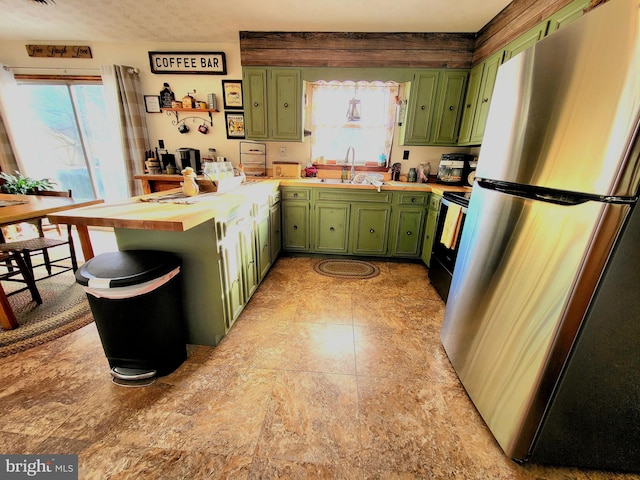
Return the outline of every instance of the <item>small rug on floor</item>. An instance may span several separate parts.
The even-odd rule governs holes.
[[[326,259],[319,261],[313,265],[314,271],[323,275],[336,278],[355,279],[368,279],[376,277],[380,274],[380,269],[376,266],[366,261],[347,259]]]
[[[15,313],[19,326],[11,331],[0,328],[0,358],[8,356],[48,342],[72,332],[92,322],[93,318],[86,295],[81,286],[76,283],[74,274],[70,271],[36,282],[43,301],[42,305],[37,305],[32,299],[28,290],[19,293],[9,297],[9,301]],[[23,284],[13,284],[9,282],[3,282],[6,293],[20,288]]]

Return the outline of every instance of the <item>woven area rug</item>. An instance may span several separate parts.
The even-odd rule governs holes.
[[[365,261],[348,259],[326,259],[319,261],[313,265],[314,271],[323,275],[336,278],[353,279],[368,279],[376,277],[380,274],[380,270],[377,266]]]
[[[0,358],[37,346],[72,332],[92,322],[93,318],[86,296],[80,285],[76,284],[74,275],[71,271],[37,282],[38,289],[42,297],[43,303],[39,306],[33,301],[28,290],[9,297],[9,301],[17,318],[20,327],[12,330],[4,330],[0,327]],[[20,288],[21,284],[15,286],[10,282],[2,282],[6,292]]]

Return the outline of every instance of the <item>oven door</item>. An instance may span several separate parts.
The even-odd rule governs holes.
[[[429,276],[431,283],[446,303],[447,300],[452,278],[467,210],[465,206],[446,198],[442,198],[434,236],[434,243],[430,265]],[[450,248],[443,243],[443,233],[449,207],[453,204],[458,204],[461,208],[461,214],[457,231],[455,238]]]

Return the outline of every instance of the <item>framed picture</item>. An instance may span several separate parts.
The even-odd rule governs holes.
[[[245,139],[245,133],[244,112],[225,112],[225,117],[227,137],[229,139]]]
[[[147,113],[161,113],[160,97],[156,95],[144,95],[145,108]]]
[[[242,80],[222,80],[223,95],[223,99],[224,109],[243,109],[243,103]]]

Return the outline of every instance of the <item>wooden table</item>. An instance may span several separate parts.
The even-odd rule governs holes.
[[[56,212],[102,203],[104,200],[84,199],[77,199],[64,197],[26,195],[0,194],[0,225],[6,225],[40,218]],[[16,318],[11,308],[4,290],[0,284],[0,326],[4,329],[12,329],[18,326]],[[87,225],[76,225],[85,261],[93,257],[93,251]],[[23,203],[1,206],[5,202],[15,202],[18,201]]]

